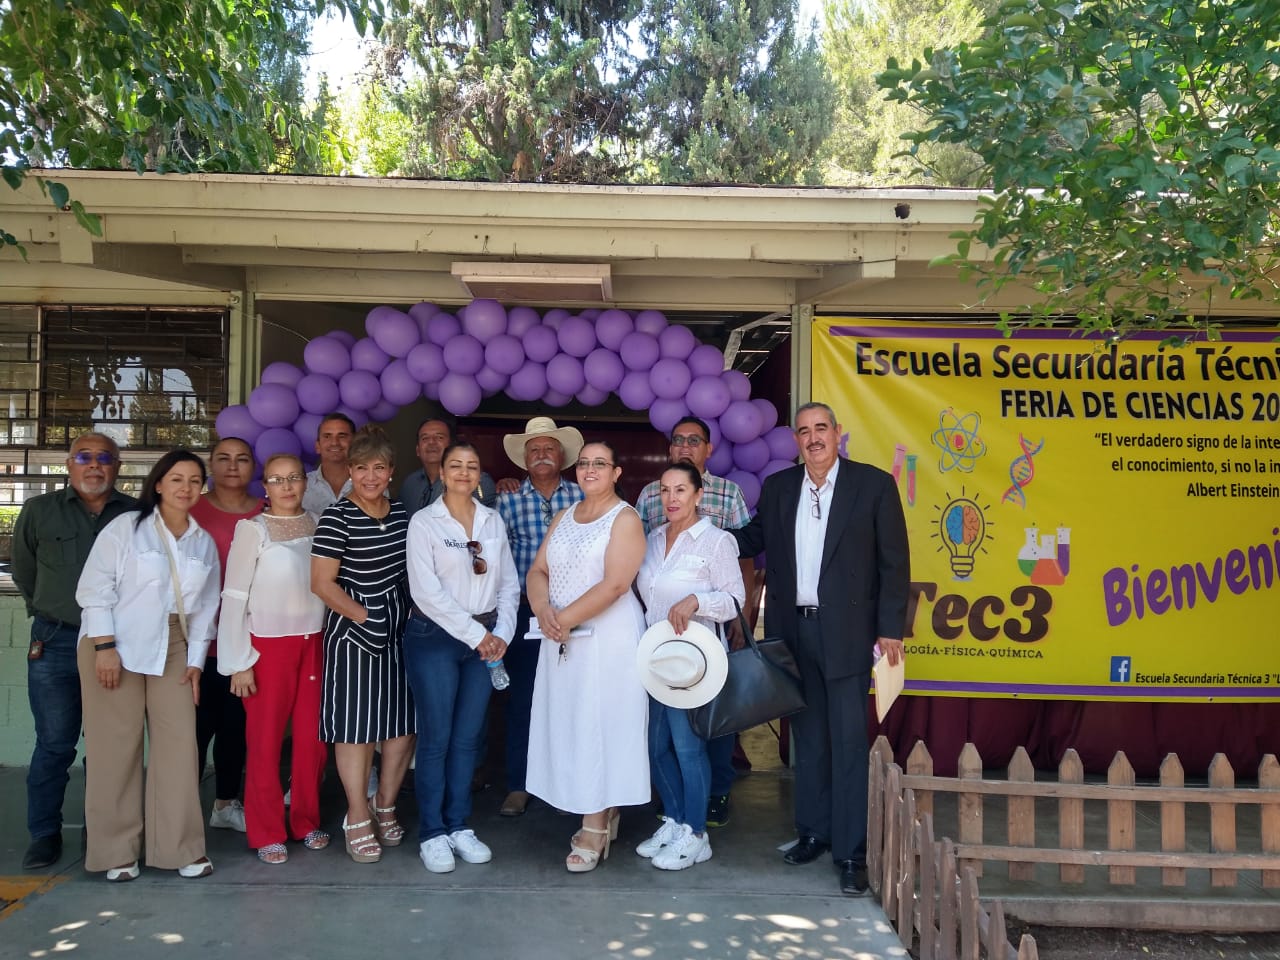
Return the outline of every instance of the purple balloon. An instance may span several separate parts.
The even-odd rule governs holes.
[[[367,411],[382,399],[381,386],[378,377],[369,371],[353,370],[343,376],[339,382],[339,389],[342,405],[361,411]]]
[[[619,309],[611,309],[603,312],[595,321],[595,332],[600,344],[615,352],[619,350],[623,339],[626,335],[634,331],[634,323],[629,313]]]
[[[542,319],[543,325],[547,326],[554,330],[557,330],[565,318],[571,315],[568,310],[560,308],[553,308],[545,313]]]
[[[292,428],[293,432],[300,442],[302,451],[305,456],[310,451],[314,456],[314,446],[316,442],[320,427],[323,421],[323,414],[306,412],[299,415]]]
[[[247,404],[250,413],[255,420],[266,428],[290,426],[298,416],[299,410],[297,398],[293,389],[278,383],[261,384],[250,393]]]
[[[308,372],[324,374],[336,380],[351,369],[351,360],[349,348],[331,334],[310,341],[304,349],[304,362]]]
[[[687,327],[678,324],[669,326],[662,330],[658,337],[662,356],[679,360],[686,360],[698,345],[698,340],[691,330]]]
[[[580,359],[586,357],[597,345],[595,330],[591,321],[581,316],[571,316],[564,319],[557,331],[557,337],[560,348],[568,355]]]
[[[771,430],[777,425],[779,415],[776,406],[769,400],[762,398],[751,399],[752,404],[760,411],[763,419],[762,431],[766,433]]]
[[[484,397],[493,396],[505,390],[510,378],[510,374],[492,369],[486,366],[475,375],[475,380],[481,388]]]
[[[657,397],[664,399],[685,398],[691,382],[690,370],[684,361],[670,358],[664,358],[657,361],[651,369],[649,375],[650,385]]]
[[[264,464],[272,456],[278,454],[300,455],[302,451],[302,444],[291,428],[283,427],[274,427],[264,431],[257,439],[254,444],[254,454],[258,462]]]
[[[467,334],[459,334],[444,345],[443,352],[446,367],[449,372],[473,377],[484,365],[484,348],[479,341]]]
[[[716,419],[705,420],[710,431],[710,444],[713,446],[720,444],[723,438]]]
[[[415,401],[421,394],[421,385],[409,369],[407,359],[397,359],[390,362],[382,372],[380,378],[381,391],[383,399],[399,408]]]
[[[571,397],[586,384],[582,363],[575,357],[568,354],[560,354],[549,361],[546,368],[547,383],[550,389],[559,393],[565,394]]]
[[[484,349],[485,365],[492,370],[508,376],[520,369],[526,360],[522,341],[513,335],[499,334],[490,339]]]
[[[340,396],[337,383],[333,378],[322,374],[307,374],[296,387],[297,398],[301,409],[311,414],[324,414],[334,410],[340,401]]]
[[[591,352],[583,362],[584,374],[587,382],[590,386],[607,394],[617,390],[626,373],[626,369],[620,357],[611,350],[600,347]]]
[[[440,402],[448,411],[456,416],[467,416],[474,412],[483,399],[481,388],[472,375],[450,371],[440,383]]]
[[[661,398],[654,401],[649,408],[649,416],[650,422],[660,433],[669,434],[679,420],[688,414],[688,408],[681,399]]]
[[[529,360],[515,373],[511,377],[506,389],[508,394],[511,398],[519,401],[530,402],[541,399],[547,390],[547,382],[544,364]]]
[[[733,462],[737,468],[748,473],[755,474],[763,468],[770,460],[770,449],[764,438],[758,437],[748,442],[736,445],[733,454]]]
[[[524,306],[518,306],[510,309],[508,313],[507,334],[519,338],[530,329],[541,324],[541,319],[537,311],[530,307]]]
[[[372,422],[383,423],[390,421],[399,413],[400,406],[384,398],[368,411],[369,418]]]
[[[746,375],[737,370],[725,370],[721,375],[729,389],[734,401],[745,401],[750,399],[751,385]]]
[[[637,314],[634,319],[635,330],[655,337],[659,336],[668,325],[667,317],[658,310],[644,310]]]
[[[647,409],[656,399],[649,382],[647,371],[633,371],[625,375],[617,391],[624,405],[633,410],[638,411]]]
[[[431,318],[442,310],[436,304],[424,301],[416,304],[409,308],[408,313],[418,325],[421,339],[425,340]]]
[[[602,311],[596,308],[590,308],[579,311],[579,315],[589,320],[593,321],[600,315]]]
[[[697,376],[691,382],[688,390],[687,399],[691,412],[704,420],[711,421],[720,416],[729,405],[732,399],[728,389],[719,376]]]
[[[626,335],[623,339],[618,352],[628,370],[648,372],[660,357],[660,347],[655,335],[637,331]]]
[[[431,318],[428,324],[427,335],[427,340],[441,347],[458,335],[462,332],[462,326],[459,320],[453,315],[446,312],[440,312]]]
[[[553,390],[548,390],[541,399],[544,404],[554,407],[561,407],[565,406],[573,399],[572,395],[566,394]]]
[[[795,462],[781,459],[772,459],[757,473],[761,481],[775,473],[788,468]]]
[[[593,386],[589,384],[578,391],[575,397],[578,402],[586,406],[597,406],[603,403],[608,399],[609,391],[599,389]]]
[[[332,330],[327,335],[335,340],[349,350],[354,345],[358,338],[352,332],[345,330]]]
[[[523,336],[522,340],[524,351],[527,358],[538,363],[545,364],[560,352],[556,331],[551,327],[543,325],[529,329]]]
[[[337,406],[337,411],[347,416],[353,423],[357,430],[369,422],[369,417],[367,411],[354,408],[344,403]]]
[[[763,436],[770,449],[771,459],[792,462],[799,456],[794,432],[787,426],[779,425],[767,431]]]
[[[695,376],[710,375],[719,376],[725,369],[724,356],[721,350],[711,344],[703,344],[696,347],[689,356],[687,362]]]
[[[392,356],[403,357],[415,346],[421,342],[422,335],[418,319],[391,306],[380,306],[372,309],[367,316],[365,324],[367,333],[383,351]]]
[[[260,500],[267,498],[265,486],[260,478],[255,478],[246,485],[246,490],[249,495]]]
[[[734,400],[718,420],[723,436],[732,443],[745,443],[760,436],[763,420],[761,414],[748,400]]]
[[[428,400],[439,401],[439,390],[441,380],[433,380],[424,383],[422,388],[423,394]]]
[[[260,383],[279,383],[291,388],[295,387],[304,375],[303,371],[293,364],[281,361],[270,363],[263,371],[260,378]]]
[[[753,510],[758,502],[761,490],[761,481],[752,473],[741,470],[733,470],[728,474],[726,479],[730,479],[740,487],[748,510]]]
[[[419,384],[438,382],[447,372],[442,348],[433,342],[424,342],[413,349],[405,359],[406,367]]]
[[[725,440],[715,444],[711,454],[706,461],[706,470],[717,476],[725,476],[733,467],[733,445]]]
[[[507,332],[508,326],[507,312],[500,303],[491,299],[483,298],[474,300],[467,306],[463,321],[463,328],[466,333],[483,343],[487,343],[491,338]]]
[[[391,360],[391,356],[380,347],[372,337],[367,337],[358,341],[351,349],[352,368],[356,370],[362,370],[370,372],[376,375],[381,374]]]
[[[247,406],[243,404],[225,406],[218,414],[215,420],[215,430],[219,438],[237,437],[252,445],[265,428],[254,419]]]

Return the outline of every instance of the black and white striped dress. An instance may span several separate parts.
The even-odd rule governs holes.
[[[372,743],[416,732],[414,706],[404,670],[402,641],[408,610],[406,566],[407,512],[398,500],[391,501],[389,515],[382,521],[373,519],[346,497],[324,509],[313,539],[312,556],[340,560],[337,584],[370,612],[368,619],[361,625],[328,610],[324,630],[324,670],[319,739],[332,743]]]

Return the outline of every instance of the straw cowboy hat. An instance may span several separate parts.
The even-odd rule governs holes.
[[[653,698],[662,704],[681,709],[691,709],[709,703],[723,688],[728,672],[728,659],[723,645],[713,632],[702,624],[691,621],[682,634],[677,635],[669,621],[665,619],[650,627],[641,638],[636,652],[636,662],[641,681]]]
[[[563,450],[561,469],[566,469],[577,460],[584,443],[583,437],[579,430],[573,427],[558,427],[552,418],[540,416],[528,420],[524,433],[505,435],[503,439],[504,450],[512,461],[521,469],[525,469],[525,448],[527,441],[536,437],[549,436],[559,441]]]

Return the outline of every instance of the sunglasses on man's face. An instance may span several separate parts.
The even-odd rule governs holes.
[[[77,465],[84,466],[95,464],[102,466],[110,466],[116,462],[116,455],[108,451],[93,452],[82,450],[71,455],[70,460]]]

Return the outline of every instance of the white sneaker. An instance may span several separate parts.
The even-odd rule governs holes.
[[[491,849],[478,839],[474,831],[470,829],[454,831],[447,838],[451,848],[464,861],[471,864],[481,864],[489,862],[492,857]]]
[[[420,858],[428,871],[434,873],[445,873],[452,872],[455,868],[455,860],[449,837],[443,836],[438,836],[425,841],[420,844]]]
[[[680,825],[680,835],[678,839],[661,849],[652,859],[653,866],[665,870],[681,870],[710,859],[712,852],[706,831],[701,836],[695,835],[689,825]]]
[[[652,837],[636,846],[636,853],[640,856],[646,858],[652,858],[663,848],[677,840],[681,835],[681,824],[670,818],[664,816],[662,824]]]
[[[242,833],[246,832],[245,814],[242,803],[237,799],[233,799],[225,806],[220,809],[215,806],[209,820],[209,827],[214,828],[231,829]]]

